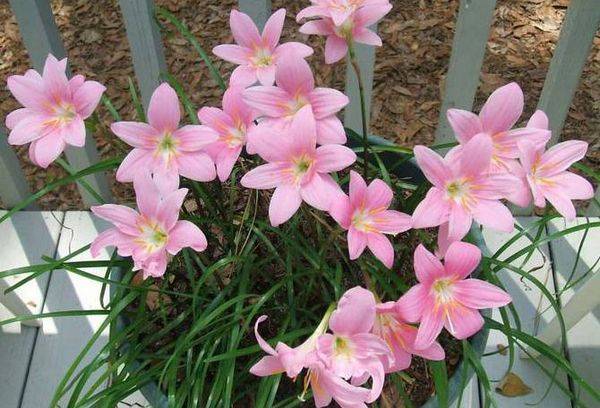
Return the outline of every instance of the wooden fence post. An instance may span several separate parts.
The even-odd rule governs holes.
[[[10,0],[10,4],[18,23],[20,32],[34,67],[41,72],[46,58],[50,52],[58,59],[66,57],[66,53],[48,1],[44,0]],[[92,137],[88,132],[84,149],[68,146],[65,153],[72,167],[76,170],[80,170],[98,162],[98,153]],[[101,172],[85,177],[86,182],[100,194],[104,200],[111,201],[111,195],[105,173]],[[97,200],[84,188],[78,185],[79,191],[86,206],[97,204]]]
[[[256,24],[260,31],[262,30],[272,11],[271,0],[239,0],[239,5],[240,11],[249,15]]]
[[[3,128],[0,127],[0,197],[3,203],[6,208],[11,208],[28,197],[31,193],[28,187],[18,159],[12,147],[7,144],[7,135]],[[29,210],[33,210],[38,208],[35,203],[25,208]]]

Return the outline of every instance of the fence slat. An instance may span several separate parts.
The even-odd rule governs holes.
[[[26,46],[33,65],[40,72],[49,52],[59,59],[67,56],[48,1],[44,0],[10,0],[11,7],[16,17],[21,35]],[[80,170],[98,162],[98,153],[91,135],[87,133],[85,148],[74,148],[69,146],[65,151],[67,158],[74,169]],[[111,195],[105,173],[97,173],[84,178],[88,184],[92,187],[107,201],[111,201]],[[97,204],[97,200],[82,187],[78,185],[79,191],[86,206]]]
[[[265,24],[272,12],[271,0],[239,0],[239,5],[240,11],[249,15],[256,24],[261,31]]]
[[[151,0],[120,0],[119,2],[126,28],[127,37],[130,44],[134,67],[144,106],[148,106],[152,94],[155,89],[160,83],[160,73],[167,70],[166,65],[161,37],[159,29],[155,19],[154,8],[154,2]]]
[[[445,143],[454,141],[454,136],[446,117],[446,111],[451,108],[471,109],[479,82],[481,68],[485,52],[496,0],[461,0],[459,9],[448,72],[445,79],[445,88],[444,99],[440,109],[439,124],[436,132],[435,143]]]
[[[345,93],[350,99],[349,105],[345,108],[344,115],[344,123],[345,127],[349,128],[362,135],[360,93],[357,78],[351,63],[347,60]],[[370,117],[374,70],[375,54],[376,48],[372,46],[361,44],[355,44],[355,51],[364,87],[366,107],[367,129],[370,121]],[[376,26],[372,26],[371,29],[376,31]]]
[[[19,161],[12,147],[7,144],[7,135],[3,128],[0,128],[0,197],[6,208],[11,208],[28,197],[31,194],[26,182],[23,172],[20,166]],[[26,208],[29,210],[34,210],[39,208],[34,204]]]
[[[600,23],[600,3],[596,0],[572,0],[568,8],[564,19],[559,38],[544,84],[538,107],[548,114],[552,134],[551,145],[559,140],[563,125],[569,110],[572,98],[575,92],[595,35]]]

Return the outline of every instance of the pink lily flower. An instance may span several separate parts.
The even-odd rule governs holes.
[[[331,18],[336,26],[340,26],[358,9],[364,6],[377,5],[385,5],[389,4],[389,0],[311,0],[312,6],[307,7],[300,11],[295,19],[299,22],[304,18],[319,17],[327,17]]]
[[[179,101],[175,91],[168,83],[162,83],[154,92],[151,98],[148,109],[148,123],[127,121],[116,122],[111,125],[111,129],[120,139],[135,148],[125,158],[118,169],[116,175],[117,180],[121,182],[132,182],[140,169],[149,169],[154,173],[162,174],[174,180],[181,176],[194,180],[204,182],[213,180],[216,176],[215,166],[212,160],[203,149],[218,139],[217,132],[206,126],[198,125],[188,125],[178,128],[181,117]]]
[[[276,67],[282,57],[293,56],[297,58],[305,58],[313,54],[313,48],[298,42],[290,42],[279,45],[280,38],[286,14],[286,9],[280,9],[268,19],[261,35],[251,18],[247,15],[236,10],[232,10],[230,16],[230,26],[237,45],[229,44],[216,46],[213,50],[214,54],[227,61],[240,65],[233,71],[230,82],[244,87],[251,85],[257,81],[264,85],[272,85],[275,79]]]
[[[188,189],[177,189],[168,178],[152,177],[146,172],[139,172],[134,179],[134,186],[138,211],[122,205],[108,204],[91,207],[92,212],[97,216],[114,224],[114,227],[100,233],[91,246],[92,257],[97,257],[102,249],[107,246],[115,246],[119,255],[125,257],[131,256],[134,261],[134,270],[142,270],[144,279],[150,276],[159,277],[164,275],[168,260],[167,254],[176,255],[182,248],[190,247],[196,251],[204,251],[207,246],[206,238],[202,231],[193,223],[183,220],[178,220],[181,207]]]
[[[86,134],[84,120],[92,114],[106,88],[96,81],[86,81],[84,76],[76,75],[69,80],[66,75],[67,59],[58,60],[49,53],[41,76],[37,71],[30,69],[23,75],[13,75],[7,78],[7,87],[23,107],[8,114],[6,118],[6,126],[11,130],[7,142],[12,145],[23,145],[31,142],[29,149],[29,156],[32,162],[38,166],[46,168],[61,155],[67,145],[82,147],[85,143]]]
[[[276,86],[257,86],[246,89],[243,95],[247,103],[258,111],[260,115],[267,116],[262,121],[260,126],[274,127],[283,133],[287,131],[296,114],[305,106],[310,106],[316,120],[317,132],[317,143],[322,145],[329,144],[343,144],[347,141],[344,128],[336,114],[349,103],[349,98],[337,89],[315,87],[313,74],[308,63],[304,60],[296,58],[281,59],[276,74]],[[253,141],[249,139],[249,153],[253,153],[251,145]]]
[[[317,408],[326,407],[334,400],[341,408],[367,408],[366,402],[371,402],[371,391],[365,388],[352,385],[336,375],[321,362],[317,360],[311,364],[305,379],[305,390],[310,386],[312,390],[314,402]]]
[[[390,354],[390,350],[385,342],[377,336],[371,333],[376,318],[376,303],[374,295],[368,290],[360,287],[355,287],[345,292],[339,301],[337,309],[333,312],[329,320],[329,327],[333,334],[322,334],[317,341],[317,355],[334,374],[346,380],[352,378],[352,385],[361,385],[371,376],[373,383],[370,395],[366,402],[370,403],[376,400],[381,393],[385,375],[382,360]]]
[[[462,147],[462,154],[456,159],[444,159],[432,150],[424,146],[415,146],[414,151],[416,160],[423,173],[433,186],[415,210],[412,218],[413,228],[425,228],[438,226],[448,222],[448,236],[451,241],[458,241],[466,235],[474,219],[482,225],[506,232],[512,232],[514,225],[514,219],[509,209],[499,201],[510,193],[518,181],[515,176],[505,173],[489,173],[492,150],[491,138],[484,134],[478,134]]]
[[[572,140],[556,144],[544,152],[543,146],[535,145],[527,140],[523,140],[518,143],[521,161],[526,178],[532,193],[535,206],[543,208],[548,200],[560,214],[568,220],[573,220],[576,216],[576,211],[571,200],[578,200],[591,199],[594,195],[593,186],[584,178],[567,170],[572,164],[580,160],[585,156],[588,146],[585,141]]]
[[[425,349],[431,345],[444,327],[457,339],[466,339],[480,330],[485,322],[477,309],[482,309],[504,306],[511,302],[511,298],[506,292],[487,282],[477,279],[467,278],[479,264],[481,259],[481,251],[474,245],[462,242],[453,242],[446,252],[444,264],[422,245],[418,246],[414,254],[414,268],[418,283],[397,301],[397,310],[406,321],[413,322],[421,321],[414,344],[415,350]]]
[[[205,151],[209,154],[216,164],[217,174],[221,183],[229,178],[233,167],[240,155],[243,148],[246,143],[247,137],[255,127],[254,120],[256,116],[255,112],[246,104],[242,98],[242,87],[231,87],[224,93],[223,102],[223,109],[211,107],[204,107],[199,110],[198,117],[201,123],[209,127],[218,134],[218,140],[205,147]]]
[[[330,64],[334,63],[345,57],[349,50],[348,43],[353,42],[376,46],[382,46],[381,38],[374,32],[368,28],[386,15],[392,8],[390,3],[372,4],[361,7],[352,14],[339,26],[336,25],[332,18],[324,16],[319,20],[308,21],[300,27],[300,33],[307,34],[323,35],[327,36],[325,48],[325,63]]]
[[[349,148],[339,145],[327,145],[316,148],[316,123],[309,106],[305,106],[296,115],[289,129],[289,134],[282,136],[266,128],[262,129],[262,133],[256,137],[255,147],[258,154],[268,163],[257,167],[245,174],[240,181],[245,188],[266,189],[276,188],[269,205],[269,217],[272,225],[277,226],[288,220],[298,209],[303,201],[316,208],[325,211],[329,209],[331,202],[339,193],[339,187],[328,173],[342,170],[356,161],[356,154]]]
[[[384,234],[390,234],[394,235],[411,229],[411,217],[403,213],[388,209],[393,199],[393,191],[386,183],[379,179],[375,179],[368,187],[362,177],[356,171],[350,171],[349,197],[342,193],[337,199],[332,202],[329,212],[342,228],[349,231],[347,237],[350,260],[358,259],[366,247],[388,268],[392,269],[394,258],[394,250],[392,244]]]
[[[377,304],[376,309],[377,315],[373,326],[372,333],[385,341],[391,351],[391,355],[387,356],[383,360],[386,374],[407,369],[410,366],[413,354],[417,355],[429,360],[439,361],[445,359],[445,354],[444,350],[439,343],[434,341],[431,345],[421,350],[416,349],[414,345],[417,335],[418,329],[406,323],[398,309],[402,307],[395,302],[387,302]]]
[[[512,129],[522,114],[524,103],[523,92],[517,83],[512,82],[495,90],[489,97],[478,115],[466,110],[456,109],[448,109],[447,118],[460,144],[464,145],[476,135],[483,133],[489,136],[492,140],[492,154],[491,167],[492,171],[508,171],[507,162],[513,161],[519,157],[519,151],[516,143],[520,140],[528,140],[537,145],[545,145],[551,137],[551,133],[547,125],[547,116],[541,111],[537,111],[524,128]]]

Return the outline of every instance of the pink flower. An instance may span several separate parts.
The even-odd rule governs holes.
[[[67,145],[82,147],[85,143],[86,134],[84,120],[92,114],[106,88],[96,81],[86,81],[83,75],[75,75],[70,81],[66,75],[67,58],[58,61],[51,53],[46,60],[42,75],[31,69],[23,75],[13,75],[8,77],[7,84],[8,88],[14,96],[24,107],[11,112],[6,118],[6,125],[11,131],[8,138],[8,143],[14,145],[23,145],[31,142],[29,149],[29,155],[32,162],[44,169],[61,155]]]
[[[228,44],[215,47],[213,53],[223,59],[239,65],[232,74],[231,83],[246,87],[257,81],[264,85],[272,85],[275,78],[276,67],[280,59],[285,56],[294,56],[298,58],[305,58],[313,53],[312,48],[304,44],[296,42],[290,42],[279,45],[280,38],[286,14],[285,9],[280,9],[269,18],[260,36],[256,26],[249,16],[236,10],[232,10],[230,16],[230,26],[237,45]]]
[[[362,177],[354,171],[350,171],[349,197],[341,193],[338,198],[333,201],[329,211],[332,217],[339,223],[341,227],[348,231],[348,244],[350,260],[357,259],[367,246],[376,257],[388,268],[393,267],[394,251],[392,244],[384,234],[390,234],[395,235],[411,228],[411,219],[409,215],[393,210],[388,210],[393,198],[393,193],[390,187],[380,179],[373,180],[368,187]]]
[[[372,391],[365,388],[352,385],[336,375],[321,362],[317,360],[311,364],[305,379],[305,388],[311,387],[316,408],[326,407],[334,400],[342,408],[367,408],[366,403],[371,401],[371,397]]]
[[[218,135],[218,139],[205,148],[216,164],[217,172],[220,181],[224,181],[228,179],[235,163],[239,157],[243,148],[246,143],[247,136],[255,127],[254,120],[256,116],[254,111],[243,101],[241,92],[243,88],[239,87],[230,87],[225,93],[223,99],[223,109],[211,107],[202,107],[198,113],[198,117],[201,122],[215,131]]]
[[[414,344],[417,334],[417,328],[407,324],[398,310],[402,306],[397,306],[396,302],[385,302],[376,305],[377,315],[373,326],[372,333],[385,341],[392,353],[383,360],[386,373],[390,373],[404,370],[410,366],[413,353],[426,359],[439,361],[445,359],[445,353],[439,342],[434,342],[427,347],[421,350],[415,349]]]
[[[578,199],[578,200],[589,199],[594,196],[593,186],[584,178],[566,170],[575,162],[579,161],[585,156],[588,146],[587,142],[574,140],[559,143],[544,152],[543,146],[535,145],[526,139],[518,142],[521,161],[527,181],[532,191],[534,203],[537,207],[545,207],[547,199],[559,213],[568,220],[576,218],[576,212],[571,200]]]
[[[348,51],[348,42],[354,42],[377,46],[382,46],[381,38],[374,32],[368,28],[382,18],[391,10],[392,6],[386,2],[378,2],[375,4],[371,4],[361,7],[352,14],[340,25],[336,25],[332,18],[324,16],[319,20],[309,21],[303,24],[300,28],[300,33],[309,34],[323,35],[327,36],[325,48],[325,60],[327,64],[332,64],[344,58]]]
[[[337,309],[333,312],[329,320],[329,327],[333,334],[322,334],[317,341],[317,354],[320,359],[331,372],[340,377],[347,380],[352,379],[352,385],[361,385],[371,376],[373,383],[369,398],[364,402],[373,402],[378,398],[382,391],[385,374],[382,359],[390,354],[390,350],[382,339],[375,335],[370,333],[374,325],[376,313],[376,302],[374,296],[370,291],[360,287],[355,287],[345,292],[339,301]]]
[[[509,295],[490,283],[477,279],[467,279],[470,273],[474,271],[481,259],[481,251],[474,245],[462,242],[453,242],[446,252],[444,265],[422,245],[418,246],[414,254],[414,268],[418,283],[398,300],[397,310],[407,322],[420,322],[414,345],[415,350],[425,349],[431,345],[444,327],[457,339],[465,339],[479,331],[484,323],[478,309],[504,306],[512,301]]]
[[[515,176],[505,173],[488,173],[493,148],[490,137],[480,133],[465,144],[459,157],[448,158],[444,159],[432,150],[423,146],[416,146],[414,150],[416,161],[426,177],[433,185],[422,202],[418,205],[413,214],[413,228],[425,228],[438,226],[448,222],[448,238],[452,241],[457,241],[463,238],[469,230],[473,219],[485,226],[510,233],[513,229],[514,219],[508,208],[498,201],[510,193],[518,181]]]
[[[339,187],[328,173],[344,169],[356,160],[356,155],[351,149],[340,145],[327,145],[316,148],[316,123],[309,106],[305,106],[298,112],[289,128],[289,134],[281,135],[265,127],[256,138],[255,147],[258,154],[269,163],[257,167],[244,175],[240,182],[244,187],[256,189],[268,189],[275,188],[269,207],[269,217],[272,225],[277,226],[288,220],[298,209],[302,201],[320,210],[328,211],[332,199],[339,194]]]
[[[330,17],[336,26],[341,26],[355,11],[364,6],[377,5],[389,5],[389,0],[311,0],[312,6],[307,7],[300,11],[295,19],[299,22],[304,18],[317,17]]]
[[[275,127],[281,132],[286,133],[297,112],[305,106],[310,106],[316,120],[317,132],[317,141],[320,145],[335,143],[342,144],[346,142],[346,137],[343,125],[336,115],[349,101],[348,97],[338,90],[327,88],[315,88],[313,75],[307,62],[297,58],[287,58],[281,60],[276,73],[276,80],[277,86],[257,86],[249,88],[243,94],[247,103],[268,118],[261,122],[261,126]],[[249,153],[253,153],[252,140],[249,140]]]
[[[188,125],[179,128],[181,113],[177,94],[169,84],[163,83],[154,92],[151,98],[148,109],[148,123],[123,121],[111,124],[111,129],[118,137],[135,148],[125,158],[118,169],[116,175],[117,180],[121,182],[133,181],[139,169],[149,169],[154,173],[162,174],[172,179],[177,179],[179,175],[197,181],[212,181],[216,176],[215,166],[212,160],[203,150],[207,145],[217,140],[218,134],[208,126]]]
[[[115,227],[102,232],[94,241],[91,246],[92,257],[97,257],[101,249],[107,246],[115,246],[119,255],[126,257],[131,256],[134,261],[134,270],[143,270],[144,279],[149,276],[158,277],[164,275],[167,264],[167,253],[175,256],[182,248],[189,247],[197,251],[203,251],[208,245],[204,234],[196,225],[188,221],[178,221],[180,209],[188,189],[176,189],[171,180],[155,176],[153,180],[148,172],[139,172],[134,179],[134,186],[138,211],[122,205],[108,204],[91,207],[92,212],[97,216],[113,223]]]

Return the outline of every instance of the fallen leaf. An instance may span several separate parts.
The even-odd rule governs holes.
[[[515,397],[522,396],[530,394],[533,390],[523,382],[523,380],[517,375],[511,372],[509,372],[500,382],[496,388],[496,392],[501,395],[508,397]]]

